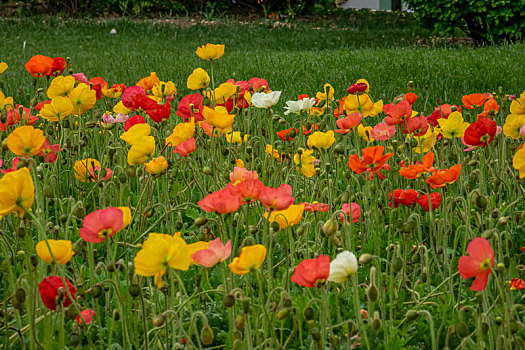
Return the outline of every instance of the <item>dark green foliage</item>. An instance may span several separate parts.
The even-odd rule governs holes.
[[[407,0],[408,5],[415,10],[420,20],[428,27],[447,31],[453,33],[456,28],[461,30],[478,43],[497,43],[505,41],[512,41],[521,40],[525,32],[525,0],[452,0]]]

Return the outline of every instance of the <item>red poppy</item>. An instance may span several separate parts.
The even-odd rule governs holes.
[[[19,157],[14,157],[11,164],[12,164],[11,168],[0,170],[0,172],[4,175],[10,172],[12,172],[18,170],[18,164],[20,161]],[[28,166],[27,166],[29,170],[31,170],[32,160]]]
[[[134,116],[129,118],[124,124],[124,130],[127,131],[133,126],[137,124],[146,123],[144,116],[136,115]]]
[[[60,276],[49,276],[41,281],[39,285],[39,292],[42,300],[44,304],[48,309],[52,310],[56,310],[57,306],[62,304],[65,307],[69,306],[72,302],[68,294],[65,290],[66,287],[72,296],[73,300],[75,299],[76,289],[70,282],[66,280],[67,287]]]
[[[277,188],[267,187],[263,187],[260,193],[259,199],[263,206],[271,210],[279,211],[287,209],[294,201],[295,197],[292,197],[292,187],[288,184],[282,184]]]
[[[297,266],[293,275],[291,278],[291,281],[305,287],[311,288],[316,287],[321,284],[325,283],[328,278],[330,271],[330,259],[327,255],[322,255],[315,259],[305,259]]]
[[[114,235],[122,229],[124,225],[124,213],[120,208],[114,207],[109,207],[105,209],[100,209],[90,213],[83,220],[83,225],[79,232],[81,238],[85,240],[86,242],[97,243],[103,242],[105,239]]]
[[[405,98],[410,105],[412,105],[416,102],[418,97],[415,93],[410,92],[405,94]]]
[[[136,111],[140,111],[144,112],[150,110],[158,108],[157,102],[147,96],[146,92],[143,87],[137,86],[129,86],[124,92],[121,97],[123,105],[127,108]]]
[[[40,112],[42,108],[43,108],[45,104],[50,104],[51,102],[51,100],[45,100],[47,101],[42,101],[37,104],[33,107],[34,109]]]
[[[432,204],[432,209],[434,210],[438,209],[441,203],[442,199],[441,194],[437,192],[434,192],[429,195],[427,194],[420,195],[417,199],[417,204],[418,204],[428,213],[430,209],[429,204],[429,197]]]
[[[328,212],[330,208],[330,206],[329,204],[321,203],[315,203],[301,202],[303,203],[299,203],[299,205],[304,204],[304,210],[310,212]]]
[[[369,169],[373,172],[377,173],[382,169],[386,162],[393,154],[389,153],[383,155],[384,151],[384,146],[374,146],[362,149],[362,159],[360,159],[358,155],[354,154],[349,157],[348,165],[352,170],[358,174],[361,174]]]
[[[66,67],[66,60],[62,57],[56,57],[54,58],[53,59],[53,63],[51,69],[50,75],[55,77],[62,74],[64,71]]]
[[[426,117],[424,116],[418,116],[420,117],[415,117],[411,118],[406,122],[402,124],[403,126],[402,132],[406,134],[410,133],[419,136],[425,135],[429,127],[429,125]]]
[[[412,107],[405,98],[400,101],[396,103],[395,102],[389,103],[391,104],[384,105],[383,110],[387,116],[384,121],[389,125],[401,124],[407,122],[412,116]]]
[[[42,146],[41,149],[40,153],[37,154],[44,157],[44,161],[47,163],[52,163],[56,161],[57,159],[57,153],[59,152],[60,148],[59,144],[57,144],[51,145],[49,141],[46,138],[46,140]]]
[[[475,94],[464,95],[462,98],[462,102],[466,109],[472,109],[477,108],[483,105],[483,104],[487,98],[484,94],[478,93],[473,93]]]
[[[225,214],[237,211],[242,203],[242,199],[241,194],[237,192],[233,192],[230,187],[227,187],[218,191],[212,193],[207,196],[197,203],[201,209],[207,212],[215,212],[219,214]]]
[[[525,288],[525,282],[523,279],[517,278],[513,278],[513,279],[510,284],[510,289],[513,290],[520,290]]]
[[[484,117],[480,117],[477,121],[468,126],[464,134],[464,142],[471,146],[481,146],[484,148],[493,141],[497,131],[497,126],[496,122],[488,118]]]
[[[11,109],[7,111],[7,116],[6,123],[0,123],[0,131],[6,131],[9,126],[14,125],[34,125],[39,119],[37,116],[31,115],[31,110],[28,108],[17,104]]]
[[[444,187],[448,184],[451,184],[457,181],[460,175],[461,171],[461,164],[457,164],[448,169],[440,170],[435,171],[431,176],[426,179],[426,182],[433,188],[439,188]]]
[[[53,58],[41,55],[34,55],[25,65],[26,70],[33,76],[37,78],[40,78],[51,74],[54,62]]]
[[[448,104],[444,104],[435,108],[435,109],[431,115],[427,117],[427,121],[434,126],[434,127],[439,125],[438,124],[437,120],[442,118],[447,119],[450,114],[451,114],[453,110],[458,110],[461,114],[461,106],[452,105]]]
[[[289,141],[293,140],[296,135],[297,135],[298,129],[293,127],[291,128],[277,132],[276,134],[281,140],[285,141]]]
[[[484,238],[479,237],[472,240],[467,247],[467,251],[468,255],[461,256],[458,263],[458,270],[461,276],[465,279],[473,277],[477,277],[476,278],[470,289],[474,291],[483,291],[486,287],[490,273],[494,265],[494,252],[489,241]]]
[[[342,204],[342,208],[340,209],[346,214],[340,213],[340,221],[344,223],[345,221],[345,217],[347,217],[351,216],[352,218],[352,222],[355,223],[359,222],[361,213],[361,208],[359,204],[352,202],[351,204],[347,203]]]
[[[81,318],[78,314],[76,317],[76,322],[81,325],[85,323],[87,325],[91,324],[92,322],[92,317],[96,315],[95,311],[91,309],[88,309],[81,311],[82,320]]]
[[[318,124],[314,124],[309,128],[311,129],[308,129],[304,126],[302,126],[303,132],[303,136],[308,135],[318,129],[320,129],[319,128]]]
[[[254,93],[255,92],[265,91],[269,89],[269,85],[267,80],[255,77],[252,78],[248,80],[248,82],[253,89]]]
[[[389,200],[390,198],[389,206],[392,208],[396,208],[400,205],[410,206],[416,203],[417,198],[419,197],[419,193],[412,189],[405,190],[401,189],[397,189],[390,193],[389,194]]]
[[[365,83],[358,83],[350,85],[347,89],[347,93],[351,95],[353,95],[357,93],[364,93],[368,89],[368,85]]]
[[[525,247],[520,247],[520,248],[524,253],[525,251]]]
[[[151,119],[158,123],[160,123],[164,120],[169,119],[171,110],[171,106],[170,102],[167,102],[163,104],[156,104],[155,108],[147,110],[147,114],[149,115]]]
[[[195,151],[196,147],[196,145],[195,138],[191,137],[178,145],[177,146],[173,152],[174,153],[178,153],[183,157],[185,157]]]
[[[345,134],[351,131],[352,129],[360,124],[362,120],[362,114],[358,113],[353,113],[345,117],[337,119],[336,122],[338,128],[340,128],[334,131],[338,133],[341,134]]]
[[[103,78],[99,77],[94,77],[88,80],[89,85],[91,85],[91,89],[95,91],[96,93],[96,99],[98,100],[102,98],[103,97],[102,92],[102,88],[107,88],[108,84]]]
[[[257,179],[249,179],[251,180],[246,180],[238,182],[228,184],[232,193],[237,193],[241,195],[242,200],[242,204],[251,203],[259,199],[260,194],[262,190],[265,186],[264,186],[263,182]]]
[[[176,113],[178,116],[182,117],[184,122],[189,122],[192,117],[195,118],[195,122],[201,121],[205,120],[202,114],[203,106],[202,102],[204,97],[199,93],[194,94],[186,95],[180,100],[177,107],[178,109]]]

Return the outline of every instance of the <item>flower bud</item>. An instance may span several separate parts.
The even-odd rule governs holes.
[[[322,229],[323,233],[328,237],[330,237],[334,235],[337,231],[338,230],[338,226],[337,222],[333,219],[329,219],[323,224]]]
[[[70,335],[69,342],[72,347],[76,347],[80,345],[82,339],[80,334],[76,333],[73,333]]]
[[[136,284],[131,284],[129,288],[129,292],[130,296],[134,298],[138,297],[141,293],[141,291],[140,287]]]
[[[284,308],[277,313],[276,318],[279,320],[283,320],[287,318],[289,316],[290,312],[290,308]]]
[[[402,258],[396,256],[396,257],[393,258],[392,263],[392,272],[395,274],[399,273],[402,269],[404,264]]]
[[[374,313],[374,317],[372,321],[371,326],[374,331],[378,331],[381,327],[382,326],[382,322],[380,318],[379,317],[379,311],[375,311]]]
[[[165,324],[166,320],[166,316],[164,314],[160,314],[153,317],[152,323],[157,327],[161,327]]]
[[[206,225],[208,222],[208,218],[203,216],[202,216],[200,217],[199,217],[194,220],[194,224],[199,227]]]
[[[463,338],[467,336],[468,336],[469,332],[467,324],[464,322],[461,321],[457,323],[455,329],[458,336],[458,337]]]
[[[236,316],[235,323],[235,328],[240,331],[244,329],[245,319],[244,315],[240,314]]]
[[[118,310],[117,309],[113,309],[112,314],[112,319],[115,321],[119,321],[120,319],[120,314]]]
[[[378,300],[379,294],[379,290],[375,284],[375,282],[368,287],[366,292],[368,300],[372,302],[376,302]]]
[[[211,345],[213,341],[214,337],[214,334],[212,328],[208,325],[206,324],[201,330],[200,337],[201,343],[206,346]]]
[[[418,317],[419,315],[417,311],[415,310],[408,310],[405,317],[406,317],[407,320],[411,321],[415,321]]]
[[[20,287],[15,290],[14,297],[18,303],[22,304],[25,302],[27,294],[24,288]]]
[[[359,257],[359,264],[364,265],[370,264],[372,262],[373,258],[374,257],[370,254],[367,253],[363,254]]]
[[[272,222],[270,226],[273,232],[278,232],[280,230],[280,226],[279,226],[278,222],[274,221],[275,222]]]
[[[242,302],[242,309],[245,314],[248,314],[250,310],[250,300],[248,299],[243,299]]]
[[[303,316],[307,322],[313,319],[315,314],[315,313],[312,307],[307,307],[303,312]]]

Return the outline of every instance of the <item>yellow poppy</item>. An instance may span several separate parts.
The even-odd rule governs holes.
[[[101,165],[99,161],[95,159],[89,158],[80,161],[76,161],[74,165],[75,178],[80,181],[85,182],[87,181],[92,182],[96,182],[96,177],[95,171],[101,170]]]
[[[357,129],[359,136],[360,136],[367,142],[371,142],[375,140],[371,135],[370,131],[371,131],[373,127],[371,126],[364,126],[363,124],[359,124]]]
[[[205,106],[202,113],[206,121],[212,126],[216,128],[220,129],[224,132],[230,132],[232,125],[234,121],[235,115],[229,114],[226,108],[219,106],[214,109],[209,108]]]
[[[507,116],[505,123],[503,127],[503,133],[508,137],[514,139],[519,139],[521,136],[520,130],[525,124],[525,115],[516,115],[512,114]]]
[[[233,132],[224,134],[225,137],[227,142],[230,143],[238,143],[240,144],[247,141],[249,136],[248,134],[244,134],[244,136],[241,136],[241,132],[235,131],[237,132]]]
[[[421,153],[421,143],[423,146],[423,153],[428,153],[437,141],[437,139],[440,133],[438,129],[433,130],[429,127],[427,131],[424,135],[420,136],[416,136],[412,134],[406,136],[410,141],[413,137],[417,142],[417,146],[413,147],[416,153]]]
[[[145,162],[154,155],[155,151],[155,139],[151,136],[146,136],[136,139],[132,145],[132,146],[128,152],[127,161],[130,166],[146,163]]]
[[[200,68],[196,68],[188,78],[187,81],[187,85],[188,89],[193,90],[198,90],[206,88],[209,84],[210,82],[210,78],[208,74],[204,69]]]
[[[238,275],[244,275],[248,273],[256,270],[261,267],[265,259],[266,255],[266,250],[265,246],[259,244],[246,247],[243,247],[239,256],[234,258],[232,262],[229,265],[230,270],[234,273]]]
[[[327,149],[331,147],[335,141],[334,131],[332,130],[331,130],[327,132],[316,131],[308,137],[307,142],[308,147],[314,147],[314,146],[320,149]]]
[[[375,104],[366,93],[361,95],[348,95],[346,99],[344,104],[344,108],[347,112],[348,115],[355,113],[361,113],[365,117],[374,117],[383,111],[383,101],[379,100]]]
[[[119,101],[113,108],[113,112],[116,113],[120,113],[125,115],[129,115],[130,111],[130,109],[129,109],[124,106],[122,101]]]
[[[33,204],[35,193],[34,183],[28,169],[24,167],[24,168],[5,174],[0,180],[0,216],[5,216],[11,213],[15,213],[20,217],[24,217],[25,211],[31,208]]]
[[[510,109],[511,114],[516,115],[521,115],[525,114],[525,92],[523,92],[518,99],[516,99],[511,102]]]
[[[121,135],[120,138],[126,142],[127,144],[132,145],[139,139],[146,136],[150,136],[151,131],[151,127],[146,123],[140,123],[134,125]]]
[[[75,83],[75,78],[72,76],[57,76],[51,81],[50,85],[47,90],[47,95],[49,99],[53,99],[57,97],[68,97],[71,92],[73,91]]]
[[[41,148],[44,143],[46,139],[43,134],[43,131],[39,129],[36,129],[32,126],[27,125],[18,127],[8,135],[6,140],[8,148],[15,154],[19,156],[29,157],[38,154],[41,150]]]
[[[447,119],[442,118],[438,119],[438,122],[440,127],[440,131],[443,137],[450,139],[455,138],[461,138],[470,124],[468,122],[464,122],[464,120],[460,112],[456,111],[451,113]]]
[[[69,98],[59,96],[52,99],[50,103],[44,105],[39,114],[43,118],[49,121],[56,122],[65,118],[73,113],[73,106]]]
[[[152,95],[158,98],[162,99],[168,96],[174,95],[177,92],[175,84],[171,81],[165,82],[161,82],[159,81],[153,86],[152,91]]]
[[[211,61],[216,60],[223,56],[225,47],[225,45],[215,44],[211,44],[209,43],[207,44],[197,48],[196,53],[200,59]]]
[[[181,123],[177,124],[173,130],[172,134],[168,136],[165,140],[165,144],[173,147],[177,147],[181,143],[189,139],[194,136],[195,130],[195,124],[192,118],[189,123]]]
[[[61,265],[67,263],[71,258],[74,254],[72,247],[72,242],[69,240],[58,240],[48,239],[49,248],[45,241],[41,241],[36,244],[36,253],[45,263],[50,264],[53,262],[53,258],[50,252],[49,246],[57,263]]]
[[[264,216],[269,222],[277,222],[281,230],[289,226],[293,226],[297,224],[301,219],[303,215],[305,204],[301,204],[299,205],[291,205],[287,209],[280,211],[272,211],[271,214],[265,213]]]
[[[314,150],[307,150],[299,148],[298,152],[294,155],[294,162],[296,166],[296,170],[307,177],[312,177],[315,173],[315,167],[313,163],[316,159],[312,154]]]
[[[123,213],[123,224],[122,229],[128,226],[131,222],[132,221],[131,210],[130,208],[125,206],[120,206],[122,207],[118,207]]]
[[[145,169],[149,174],[156,175],[163,173],[169,166],[169,165],[167,161],[162,155],[158,157],[151,160],[147,163],[144,163]]]
[[[0,62],[0,74],[4,73],[7,70],[8,66],[5,62]]]
[[[96,91],[89,88],[89,86],[81,82],[78,86],[73,89],[69,95],[69,97],[73,106],[73,114],[77,116],[85,113],[89,110],[95,106],[96,100]]]

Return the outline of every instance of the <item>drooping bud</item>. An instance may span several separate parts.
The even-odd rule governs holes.
[[[323,224],[322,229],[323,233],[328,237],[330,237],[334,235],[337,231],[338,230],[338,226],[337,222],[333,219],[329,219]]]
[[[211,345],[213,341],[214,337],[214,334],[212,328],[208,325],[206,324],[201,330],[200,337],[201,343],[206,346]]]
[[[364,265],[370,264],[372,262],[373,258],[374,257],[370,254],[367,253],[363,254],[359,257],[359,264]]]
[[[240,314],[236,316],[235,323],[235,328],[240,331],[244,329],[245,319],[244,315]]]

